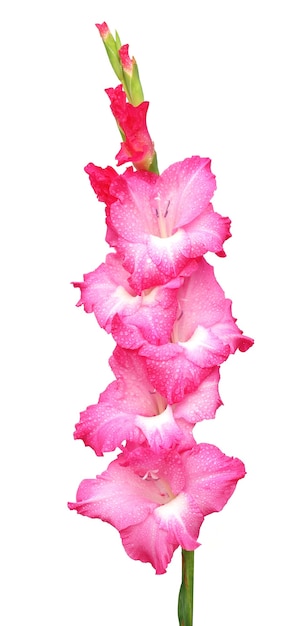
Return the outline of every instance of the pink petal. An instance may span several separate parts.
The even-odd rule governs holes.
[[[210,444],[203,443],[184,453],[184,457],[186,473],[186,482],[185,489],[197,504],[204,516],[222,509],[236,488],[237,481],[245,476],[245,468],[243,463],[238,459],[233,457],[229,457],[222,453],[217,447]]]
[[[231,222],[229,218],[220,216],[219,214],[214,212],[211,203],[207,208],[206,212],[198,216],[191,222],[185,226],[185,230],[190,242],[190,256],[195,257],[203,255],[208,251],[216,253],[219,256],[225,256],[223,245],[226,240],[231,237],[230,228]]]
[[[127,315],[138,309],[141,304],[141,298],[132,292],[127,281],[129,275],[124,269],[118,256],[110,253],[106,258],[106,263],[102,264],[94,271],[84,275],[84,282],[74,282],[73,285],[81,289],[81,296],[76,306],[84,305],[84,310],[88,313],[94,312],[99,325],[110,333],[112,326],[112,320],[115,314],[119,311],[124,311]]]
[[[131,287],[139,294],[144,290],[150,289],[159,285],[163,285],[179,276],[183,276],[190,263],[190,245],[189,240],[184,231],[180,230],[174,235],[168,238],[164,239],[154,236],[147,236],[143,242],[135,243],[129,243],[123,238],[119,238],[114,244],[117,250],[123,258],[123,265],[131,275],[129,282]]]
[[[141,171],[136,172],[128,169],[124,174],[114,180],[111,186],[111,193],[115,196],[117,200],[112,206],[108,220],[119,236],[124,238],[127,242],[138,243],[145,243],[146,237],[150,234],[159,235],[157,219],[151,205],[151,198],[154,193],[155,185],[158,178],[158,175],[151,172]]]
[[[166,401],[156,392],[149,379],[146,367],[146,361],[136,351],[126,350],[117,345],[109,361],[109,363],[117,379],[123,383],[126,391],[121,400],[121,406],[124,410],[145,415],[155,415],[166,408]]]
[[[146,358],[146,364],[149,378],[152,384],[158,391],[162,395],[166,398],[170,405],[182,401],[186,394],[194,392],[210,372],[211,368],[202,367],[188,358],[188,354],[184,352],[182,348],[178,351],[180,347],[175,344],[169,344],[173,349],[173,354],[172,358],[159,359],[157,355],[156,358]],[[140,350],[141,353],[145,353],[149,346],[145,345]],[[157,353],[158,347],[155,347]]]
[[[176,341],[184,342],[190,339],[199,325],[205,328],[211,328],[223,318],[224,310],[226,303],[224,292],[216,280],[213,267],[202,258],[198,263],[197,269],[184,282],[178,293],[179,307],[180,314],[174,330]]]
[[[145,357],[148,375],[152,384],[167,400],[171,404],[179,402],[184,398],[185,394],[194,392],[211,371],[212,367],[219,365],[228,357],[230,350],[227,344],[223,344],[221,340],[208,329],[197,327],[190,339],[184,342],[170,343],[159,346],[153,346],[147,343],[143,344],[139,350],[139,354]]]
[[[112,328],[112,334],[116,343],[121,347],[130,350],[134,351],[138,349],[144,342],[144,338],[141,331],[138,327],[125,322],[119,315],[115,315],[113,319]],[[156,335],[152,335],[153,338]]]
[[[154,517],[158,520],[160,528],[167,531],[168,535],[168,540],[181,546],[184,550],[192,551],[196,549],[200,544],[196,541],[203,519],[202,513],[194,501],[185,493],[181,493],[169,502],[155,509],[154,513]]]
[[[232,312],[231,310],[232,304],[230,300],[226,300],[223,315],[219,322],[215,324],[213,329],[216,334],[225,342],[229,345],[231,354],[233,353],[238,349],[243,352],[248,350],[253,344],[254,340],[242,334],[242,332],[237,326],[235,318],[232,317]]]
[[[222,351],[221,344],[227,347],[232,354],[240,345],[247,349],[253,343],[251,339],[243,336],[232,315],[231,308],[231,301],[225,298],[224,292],[215,278],[213,267],[208,264],[205,259],[201,259],[196,270],[184,282],[178,293],[178,297],[180,314],[173,331],[174,339],[181,344],[189,341],[200,327],[210,332],[206,334],[206,339],[212,350]],[[199,338],[201,343],[206,342],[202,329]]]
[[[206,211],[208,205],[216,188],[215,176],[212,173],[210,167],[211,159],[195,156],[170,165],[162,174],[159,178],[156,185],[156,196],[158,200],[158,204],[157,208],[160,214],[164,214],[167,212],[166,220],[168,233],[174,233],[180,228],[193,221],[197,216]]]
[[[76,510],[79,514],[94,518],[98,518],[115,526],[119,531],[133,524],[138,524],[146,519],[149,514],[159,505],[154,481],[149,482],[136,475],[133,470],[128,467],[123,467],[116,458],[109,466],[107,470],[95,479],[87,479],[82,481],[78,489],[75,503],[68,503],[69,508]]]
[[[211,419],[215,417],[216,410],[222,403],[218,390],[218,385],[220,376],[218,367],[213,367],[210,372],[193,392],[185,395],[182,401],[174,405],[174,415],[176,420],[182,418],[194,424],[205,419]]]
[[[113,381],[101,395],[98,404],[90,406],[80,414],[80,420],[76,425],[74,435],[74,439],[82,439],[85,445],[91,447],[99,457],[106,452],[112,451],[121,446],[122,442],[126,440],[136,441],[140,443],[145,440],[135,422],[135,414],[121,409],[121,401],[125,395],[125,389],[122,382]]]
[[[168,531],[160,528],[156,519],[152,516],[148,516],[142,523],[128,527],[120,532],[123,546],[127,553],[132,559],[151,564],[155,569],[157,574],[164,574],[175,550],[179,545],[176,540],[173,544],[169,540]]]
[[[177,292],[178,288],[182,283],[183,279],[178,278],[164,285],[159,286],[148,291],[143,291],[141,295],[140,304],[131,311],[123,309],[118,312],[118,316],[117,324],[113,326],[113,336],[118,343],[124,347],[135,348],[140,346],[145,340],[157,345],[165,343],[170,339],[172,328],[176,318],[177,312]],[[129,343],[129,335],[134,332],[134,326],[137,334],[137,346]]]
[[[135,423],[144,435],[148,443],[152,450],[157,451],[161,448],[171,448],[174,444],[179,444],[184,437],[182,432],[175,420],[173,416],[173,412],[171,407],[167,406],[165,410],[160,414],[149,418],[145,416],[137,415],[135,421]]]
[[[84,169],[89,176],[90,182],[92,187],[96,194],[99,201],[103,202],[107,205],[111,204],[111,203],[117,198],[111,194],[110,189],[111,183],[115,181],[119,176],[119,175],[112,167],[108,166],[104,169],[91,163],[89,163]]]

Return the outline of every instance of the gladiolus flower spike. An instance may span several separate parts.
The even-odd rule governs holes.
[[[158,170],[155,148],[147,128],[146,118],[149,105],[144,99],[136,60],[129,57],[129,45],[122,45],[117,32],[114,38],[105,22],[97,25],[109,59],[120,84],[106,90],[122,139],[121,147],[116,157],[118,166],[132,164],[119,174],[112,166],[101,167],[91,163],[84,167],[98,200],[105,205],[106,241],[112,249],[98,267],[73,284],[80,292],[79,305],[88,313],[94,313],[99,326],[114,338],[116,346],[108,362],[115,378],[100,394],[98,402],[82,411],[74,433],[75,439],[81,439],[98,457],[119,449],[117,457],[101,475],[81,481],[75,501],[67,505],[82,515],[106,521],[118,530],[126,553],[132,558],[152,565],[157,574],[164,574],[175,550],[180,546],[182,550],[182,582],[179,595],[178,614],[180,626],[192,626],[194,550],[200,545],[198,539],[201,526],[206,516],[222,509],[245,474],[244,464],[239,459],[227,456],[212,444],[198,443],[194,436],[194,425],[201,421],[214,418],[222,401],[218,390],[221,364],[237,350],[244,352],[252,346],[253,340],[242,333],[232,315],[232,304],[216,280],[213,268],[204,258],[207,251],[225,257],[224,244],[230,236],[230,219],[214,212],[212,200],[216,185],[209,158],[192,156],[171,165],[161,175]]]

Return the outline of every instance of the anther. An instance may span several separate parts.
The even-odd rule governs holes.
[[[166,218],[168,214],[169,204],[170,206],[170,201],[169,199],[166,210],[164,214],[164,218]]]

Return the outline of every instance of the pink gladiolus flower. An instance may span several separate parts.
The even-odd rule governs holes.
[[[239,459],[226,456],[215,446],[203,443],[194,445],[193,448],[180,453],[175,449],[157,452],[145,446],[125,450],[109,466],[107,470],[95,479],[82,480],[77,493],[76,503],[69,503],[69,508],[74,509],[80,514],[108,522],[119,531],[125,550],[131,558],[152,564],[158,574],[164,574],[174,552],[179,546],[190,552],[199,546],[198,537],[201,524],[206,516],[223,508],[235,489],[238,480],[244,477],[245,471],[244,465]]]
[[[146,119],[149,103],[145,101],[135,107],[131,103],[127,102],[126,96],[121,84],[114,89],[110,88],[105,90],[110,99],[112,112],[120,128],[124,134],[124,140],[121,144],[121,148],[119,152],[116,156],[117,164],[121,165],[128,162],[132,162],[137,169],[149,169],[151,163],[152,163],[155,152],[154,145],[152,141],[147,128]]]
[[[171,404],[181,401],[186,393],[193,392],[206,377],[210,368],[219,365],[238,349],[244,352],[253,344],[253,340],[243,335],[231,313],[231,301],[225,298],[224,292],[215,278],[213,268],[202,258],[197,268],[178,290],[178,306],[179,314],[172,331],[172,341],[160,346],[154,346],[146,341],[138,352],[146,358],[149,377],[153,385]]]
[[[222,403],[218,391],[219,371],[216,367],[206,371],[206,377],[194,392],[186,395],[183,401],[171,406],[163,396],[154,389],[148,376],[145,360],[134,351],[125,350],[117,346],[109,362],[117,380],[111,383],[100,395],[98,403],[90,406],[80,414],[80,420],[76,427],[74,435],[75,439],[82,439],[86,446],[90,446],[98,456],[122,446],[124,441],[132,441],[136,443],[142,443],[146,441],[156,450],[161,447],[168,448],[178,444],[180,448],[190,447],[195,443],[191,431],[195,423],[202,420],[214,418],[217,409]]]
[[[166,283],[187,271],[191,260],[198,258],[209,250],[223,256],[223,242],[230,236],[229,229],[230,219],[222,217],[213,211],[210,201],[216,186],[215,179],[210,169],[210,160],[198,157],[193,157],[181,162],[173,164],[159,176],[150,172],[135,172],[128,170],[121,176],[112,181],[108,192],[118,200],[111,203],[107,213],[107,222],[108,230],[106,238],[110,246],[114,247],[123,259],[123,266],[131,275],[129,281],[136,293],[140,294],[142,290]]]
[[[191,433],[193,412],[184,419],[184,412],[181,408],[177,420],[175,415],[176,407],[171,407],[163,397],[153,388],[147,375],[145,360],[135,352],[123,349],[117,346],[109,362],[117,380],[111,383],[101,395],[97,404],[88,407],[81,415],[74,434],[75,439],[82,439],[86,445],[92,447],[98,456],[122,446],[124,441],[131,441],[138,444],[147,441],[153,450],[157,450],[161,447],[170,448],[176,444],[180,444],[180,448],[193,446],[194,440]],[[214,387],[207,388],[208,396],[202,403],[206,411],[213,410],[214,406],[218,404],[218,380]],[[199,395],[199,405],[201,400]]]
[[[106,256],[106,262],[100,265],[96,270],[84,275],[84,282],[73,282],[74,286],[81,289],[81,297],[76,306],[84,305],[84,310],[89,313],[94,312],[99,325],[109,333],[114,331],[114,336],[119,345],[130,342],[139,346],[143,344],[144,339],[153,344],[165,343],[170,340],[173,325],[177,315],[177,290],[183,279],[178,278],[163,286],[158,286],[147,292],[137,295],[130,286],[128,280],[130,275],[123,267],[120,257],[114,253]],[[113,324],[114,316],[118,322]],[[119,323],[120,331],[116,329]]]

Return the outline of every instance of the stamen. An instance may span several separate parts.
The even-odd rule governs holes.
[[[159,479],[158,474],[158,469],[154,470],[148,470],[142,478],[144,480],[157,480]]]
[[[170,200],[169,199],[166,210],[164,214],[164,218],[165,218],[167,217],[170,204]]]
[[[169,224],[166,223],[165,220],[169,212],[170,200],[167,201],[167,205],[164,211],[161,211],[160,202],[161,200],[159,195],[158,195],[154,197],[154,208],[156,217],[158,221],[158,226],[161,238],[167,238],[172,233],[168,232]]]

